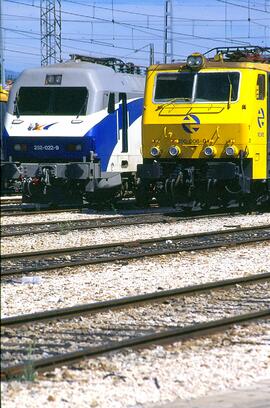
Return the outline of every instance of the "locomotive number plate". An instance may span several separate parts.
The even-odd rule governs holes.
[[[198,139],[181,139],[178,141],[182,144],[189,144],[187,145],[194,144],[199,144],[200,142],[200,140]]]
[[[59,146],[57,145],[34,145],[34,150],[35,150],[44,151],[42,150],[48,151],[59,150]]]

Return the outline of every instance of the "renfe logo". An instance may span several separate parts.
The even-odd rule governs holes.
[[[261,129],[263,127],[264,123],[265,116],[263,108],[262,108],[258,110],[258,115],[257,119],[258,125]]]
[[[184,131],[187,133],[191,134],[196,132],[199,130],[200,120],[196,115],[192,114],[185,116],[185,118],[183,120],[185,121],[182,125]]]
[[[30,123],[28,129],[28,131],[45,130],[47,130],[52,126],[58,122],[54,122],[56,123],[52,123],[47,125],[40,125],[37,123],[34,124]]]

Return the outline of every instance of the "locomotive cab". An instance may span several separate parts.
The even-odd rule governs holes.
[[[128,69],[127,64],[113,58],[99,58],[76,55],[71,56],[70,61],[39,68],[25,70],[15,83],[10,94],[3,135],[3,144],[6,164],[4,168],[5,178],[21,178],[23,187],[23,202],[28,203],[56,204],[69,202],[76,205],[85,201],[104,201],[129,192],[133,188],[137,164],[141,162],[140,146],[141,142],[140,132],[144,83],[144,76]]]
[[[138,166],[138,176],[140,180],[137,193],[138,200],[148,200],[154,197],[161,203],[179,204],[183,206],[192,206],[198,203],[201,207],[216,206],[226,206],[236,201],[241,204],[249,202],[269,202],[270,186],[269,85],[270,66],[269,49],[231,48],[215,49],[216,53],[215,57],[209,58],[198,53],[190,55],[185,63],[176,63],[151,66],[148,71],[144,104],[142,141],[143,149],[143,164]]]

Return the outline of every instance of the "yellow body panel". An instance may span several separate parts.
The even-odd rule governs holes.
[[[0,87],[0,102],[7,102],[8,100],[8,95],[9,95],[8,91],[4,90],[1,85]]]
[[[238,100],[234,101],[210,103],[198,102],[199,103],[154,102],[154,95],[155,81],[157,74],[187,71],[187,67],[174,64],[150,67],[147,78],[144,105],[142,143],[142,151],[144,159],[154,159],[149,152],[153,146],[159,147],[160,151],[159,159],[171,159],[168,149],[172,146],[176,146],[182,150],[177,160],[205,158],[204,149],[208,146],[213,146],[216,152],[213,159],[226,158],[225,150],[227,146],[234,145],[237,149],[246,152],[246,157],[253,159],[252,179],[265,179],[267,175],[267,107],[267,88],[264,100],[257,100],[257,82],[258,74],[265,75],[265,84],[267,84],[267,72],[270,72],[269,64],[255,63],[216,63],[212,62],[198,72],[231,72],[235,71],[240,73],[240,85]]]

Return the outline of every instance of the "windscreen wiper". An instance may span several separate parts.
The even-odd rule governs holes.
[[[87,94],[83,103],[78,114],[77,114],[76,118],[77,120],[82,113],[87,104],[88,100],[88,94]]]
[[[232,94],[233,88],[232,84],[229,73],[228,75],[229,87],[229,93],[228,97],[227,108],[230,109],[231,102],[232,98]]]
[[[17,93],[15,98],[14,105],[14,113],[18,119],[20,116],[20,114],[18,104],[18,100],[19,98]]]

